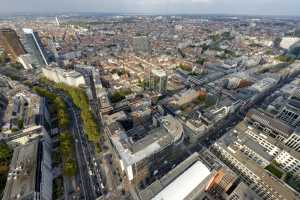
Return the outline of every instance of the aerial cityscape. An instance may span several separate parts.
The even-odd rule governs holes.
[[[0,199],[9,200],[300,200],[300,14],[300,2],[293,0],[282,1],[256,0],[250,1],[226,0],[163,0],[159,1],[139,0],[109,1],[79,0],[62,2],[55,0],[51,3],[38,3],[32,0],[19,3],[15,1],[5,2],[0,11]]]

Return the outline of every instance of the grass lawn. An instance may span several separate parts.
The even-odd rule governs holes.
[[[267,170],[272,173],[272,174],[280,179],[282,176],[283,174],[284,173],[272,164],[271,164],[266,167],[264,168]]]

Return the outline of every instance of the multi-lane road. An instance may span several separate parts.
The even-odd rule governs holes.
[[[83,199],[95,199],[102,195],[103,184],[101,179],[99,166],[100,166],[98,161],[95,157],[95,153],[90,143],[87,139],[82,123],[80,116],[80,112],[69,98],[61,94],[64,98],[68,106],[72,124],[72,131],[75,142],[76,154],[77,162],[78,166],[78,170],[77,182],[80,183],[81,193]]]
[[[48,85],[41,84],[42,87],[46,88],[50,91],[62,97],[66,103],[67,103],[71,120],[71,132],[75,141],[76,161],[77,159],[78,172],[75,178],[77,186],[80,188],[80,194],[81,198],[79,199],[92,200],[99,198],[103,193],[104,185],[100,173],[100,165],[99,160],[96,159],[95,155],[95,151],[92,145],[88,140],[84,130],[80,115],[80,111],[74,104],[70,98],[63,92],[52,87]]]
[[[43,88],[47,89],[51,92],[60,96],[64,99],[68,106],[70,116],[71,120],[71,133],[75,141],[75,152],[77,163],[78,168],[78,172],[75,177],[76,185],[76,190],[80,189],[80,199],[93,200],[103,195],[104,185],[101,177],[99,160],[96,158],[95,147],[93,143],[89,142],[85,133],[84,130],[80,115],[80,111],[74,104],[68,95],[67,95],[62,91],[55,88],[50,85],[40,82],[37,78],[37,76],[27,75],[24,81],[28,80],[37,85]],[[99,112],[95,112],[98,123],[102,124],[101,117],[98,116]],[[97,105],[91,104],[92,110],[98,111]],[[90,86],[94,92],[93,82]]]

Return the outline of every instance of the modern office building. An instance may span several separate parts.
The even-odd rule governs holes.
[[[157,180],[147,187],[138,193],[141,200],[213,200],[259,200],[260,198],[245,184],[238,179],[237,175],[227,168],[213,169],[209,168],[200,158],[199,153],[194,153],[161,178]]]
[[[252,109],[247,113],[246,118],[247,122],[257,128],[264,131],[267,134],[272,137],[277,139],[279,141],[283,141],[288,138],[290,137],[294,130],[294,128],[278,119],[275,118],[266,112],[265,112],[261,110],[253,109]]]
[[[44,76],[48,79],[57,83],[64,83],[68,85],[77,87],[81,85],[85,85],[86,83],[84,76],[80,73],[76,71],[72,70],[68,71],[61,68],[56,67],[52,67],[48,66],[50,67],[43,67],[42,70]]]
[[[276,156],[275,160],[279,165],[280,166],[287,172],[293,173],[294,174],[298,174],[299,177],[300,175],[300,154],[296,152],[292,151],[287,151],[283,150]]]
[[[252,126],[261,131],[268,136],[281,144],[286,146],[296,151],[300,152],[300,137],[299,128],[295,128],[283,122],[283,121],[273,117],[269,114],[266,112],[260,110],[251,109],[248,113],[246,117],[246,121]]]
[[[270,164],[274,160],[280,166],[281,166],[284,171],[289,172],[296,173],[300,173],[300,156],[295,147],[287,145],[285,141],[284,142],[280,142],[266,134],[265,132],[256,128],[245,122],[241,122],[235,129],[237,133],[245,133],[247,140],[244,144],[253,144],[245,148],[240,143],[239,148],[243,149],[243,153],[247,154],[249,156],[253,159],[254,158],[260,166],[265,167]],[[292,137],[293,140],[288,140],[293,142],[295,138]],[[294,135],[298,134],[295,131]],[[296,145],[298,143],[292,143]]]
[[[154,91],[160,92],[161,93],[166,91],[167,87],[168,78],[167,73],[163,70],[154,69],[150,71],[149,80],[149,88]]]
[[[104,116],[106,122],[109,126],[108,136],[115,153],[115,159],[120,167],[121,171],[126,175],[128,182],[134,185],[137,185],[159,167],[159,163],[162,163],[170,155],[176,151],[176,144],[181,142],[183,137],[183,128],[180,122],[170,115],[157,117],[153,116],[152,124],[146,127],[138,126],[126,131],[124,129],[119,122],[127,118],[126,114],[123,112],[119,112],[108,116]]]
[[[299,127],[295,129],[294,133],[290,135],[290,137],[285,140],[285,145],[299,152],[300,152],[300,127]]]
[[[35,140],[27,144],[20,146],[14,149],[13,158],[12,158],[8,175],[5,189],[3,195],[3,200],[12,200],[16,199],[29,200],[52,200],[52,184],[53,176],[51,170],[51,157],[50,150],[46,143],[40,140]]]
[[[23,31],[25,35],[25,40],[24,44],[25,48],[30,55],[31,55],[34,60],[34,65],[39,66],[44,66],[49,64],[48,57],[40,38],[37,32],[33,31],[32,29],[24,28]]]
[[[15,30],[11,29],[0,29],[0,46],[2,46],[5,50],[5,51],[11,60],[13,62],[17,62],[19,56],[26,54],[26,52]]]
[[[267,91],[271,88],[275,86],[277,84],[278,80],[275,78],[271,77],[267,77],[262,79],[250,86],[250,90],[251,89],[260,93],[263,93]]]
[[[288,101],[283,108],[279,114],[278,118],[282,120],[290,125],[294,127],[296,127],[300,126],[300,95],[296,93],[289,98]]]
[[[220,158],[230,167],[243,178],[245,182],[249,186],[262,198],[268,200],[283,200],[292,199],[294,200],[299,199],[299,194],[285,185],[281,180],[270,173],[270,171],[267,171],[266,163],[268,167],[275,165],[272,163],[276,162],[281,169],[287,172],[292,172],[295,174],[299,174],[299,157],[296,152],[286,147],[280,142],[276,138],[272,137],[258,127],[253,126],[246,120],[236,126],[216,142],[212,147],[212,149],[216,155]]]

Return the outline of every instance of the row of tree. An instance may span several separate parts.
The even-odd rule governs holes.
[[[59,138],[60,145],[59,146],[59,151],[61,152],[63,159],[63,171],[65,175],[70,176],[74,176],[76,173],[77,169],[77,165],[75,160],[75,156],[74,154],[75,150],[74,141],[71,134],[69,132],[65,131],[60,133]]]
[[[5,65],[9,60],[9,59],[6,53],[5,52],[1,52],[3,53],[0,53],[0,65]]]
[[[112,103],[116,103],[120,101],[121,101],[126,98],[126,96],[132,93],[133,92],[129,89],[120,89],[122,90],[115,91],[111,96],[111,101]]]
[[[74,141],[72,135],[68,132],[69,130],[70,122],[70,118],[66,104],[62,97],[52,93],[47,90],[40,87],[34,87],[34,91],[41,96],[47,97],[53,106],[54,110],[58,120],[58,125],[60,129],[59,144],[59,149],[62,157],[63,163],[63,171],[65,175],[69,176],[73,176],[75,175],[77,170],[77,166],[74,153],[75,151]]]
[[[96,122],[95,118],[90,109],[89,101],[87,96],[84,90],[80,88],[72,87],[61,83],[57,83],[59,84],[56,84],[57,88],[61,89],[67,93],[71,98],[73,102],[81,111],[81,118],[83,122],[85,132],[87,135],[89,140],[95,143],[98,143],[100,138],[99,129],[99,128]]]
[[[73,102],[81,111],[81,118],[83,122],[85,133],[86,133],[89,140],[95,143],[99,143],[100,137],[99,130],[100,130],[96,122],[96,120],[90,109],[89,101],[84,89],[75,87],[69,86],[63,83],[55,83],[49,80],[45,77],[43,77],[39,80],[43,83],[47,85],[51,85],[51,86],[63,91],[66,92]]]

